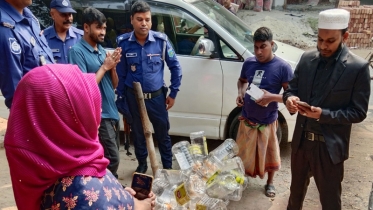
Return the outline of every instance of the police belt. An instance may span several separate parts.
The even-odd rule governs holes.
[[[151,99],[156,97],[162,94],[163,92],[161,87],[159,90],[153,92],[147,93],[143,93],[144,99]],[[135,93],[134,89],[127,87],[129,89],[134,93]]]
[[[325,142],[323,135],[310,132],[306,131],[304,131],[304,135],[305,139],[312,141],[316,141]]]

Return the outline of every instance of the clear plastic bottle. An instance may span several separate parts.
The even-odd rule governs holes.
[[[219,174],[215,177],[211,179],[207,182],[206,193],[208,195],[213,198],[217,198],[222,199],[226,198],[228,195],[232,193],[240,187],[236,180],[236,178],[233,174],[225,172]]]
[[[235,177],[236,181],[239,185],[239,187],[233,192],[226,197],[230,200],[238,201],[242,198],[242,193],[246,188],[248,184],[248,179],[245,175],[243,162],[242,162],[241,158],[236,156],[235,158],[224,160],[223,163],[222,172],[225,173],[229,173],[233,175]]]
[[[177,187],[177,185],[172,185],[174,186],[169,186],[169,187],[165,189],[161,195],[156,197],[156,209],[175,209],[177,206],[178,205],[174,196],[174,191]]]
[[[165,189],[169,188],[170,186],[170,184],[166,181],[168,180],[162,180],[161,178],[158,178],[154,179],[152,187],[152,192],[157,196],[161,196]]]
[[[233,192],[229,194],[228,194],[226,198],[230,200],[237,201],[241,200],[243,191],[245,190],[248,185],[248,178],[245,176],[244,176],[242,181],[239,184],[237,189]],[[237,178],[236,176],[236,180],[237,182]]]
[[[169,184],[174,185],[178,185],[188,179],[187,178],[180,170],[174,170],[158,169],[155,176],[155,179],[159,179],[169,183]]]
[[[173,145],[172,150],[173,154],[174,154],[179,165],[181,170],[185,171],[190,170],[193,165],[194,167],[194,162],[189,150],[190,143],[187,141],[182,141]]]
[[[200,197],[205,194],[206,186],[206,181],[203,180],[198,174],[193,172],[185,183],[185,187],[188,193],[189,197],[193,200]]]
[[[237,156],[236,157],[232,157],[234,158],[224,160],[223,163],[222,171],[227,171],[236,170],[240,172],[243,176],[245,173],[245,171],[243,163],[241,158]]]
[[[205,158],[203,161],[203,166],[198,169],[198,174],[206,181],[209,179],[219,171],[223,165],[222,163],[212,156],[208,156],[208,158]]]
[[[208,150],[207,145],[206,138],[204,135],[204,131],[197,131],[199,132],[194,132],[190,133],[191,144],[190,149],[190,153],[197,158],[204,157],[208,155]]]
[[[227,206],[226,205],[222,200],[214,198],[212,198],[206,195],[204,195],[197,203],[195,209],[199,209],[214,210],[227,210]]]
[[[224,160],[229,159],[233,157],[238,154],[239,149],[237,144],[236,143],[233,139],[226,139],[222,144],[217,147],[217,148],[210,152],[209,156],[212,156],[221,162]]]

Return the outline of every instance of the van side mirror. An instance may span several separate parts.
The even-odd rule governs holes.
[[[191,55],[203,56],[210,57],[211,59],[211,55],[215,53],[216,55],[215,48],[214,43],[209,39],[204,38],[204,36],[201,36],[197,41],[195,44],[191,53]]]
[[[219,58],[219,55],[217,51],[213,51],[210,56],[210,58],[213,58],[211,59],[215,58]]]

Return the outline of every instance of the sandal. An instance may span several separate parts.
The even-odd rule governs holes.
[[[275,188],[274,185],[270,184],[266,184],[268,185],[265,185],[265,195],[268,197],[272,198],[276,196]]]

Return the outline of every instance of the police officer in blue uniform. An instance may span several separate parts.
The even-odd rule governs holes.
[[[134,30],[133,32],[121,35],[117,39],[118,47],[122,47],[122,56],[121,61],[117,66],[117,71],[119,79],[119,84],[117,90],[118,98],[125,97],[132,117],[131,130],[131,136],[134,142],[135,152],[139,165],[135,172],[145,173],[148,167],[146,159],[148,154],[144,134],[137,103],[133,90],[133,82],[140,82],[144,93],[145,103],[149,118],[152,123],[155,132],[154,137],[158,142],[163,168],[168,169],[172,169],[172,161],[171,140],[168,134],[169,129],[168,110],[174,105],[175,99],[181,83],[182,74],[180,65],[173,49],[165,34],[157,32],[151,31],[151,13],[149,5],[142,1],[135,2],[131,9],[131,20]],[[166,62],[171,72],[171,78],[170,93],[167,97],[167,89],[163,80],[164,74],[164,62]]]
[[[50,14],[54,22],[54,24],[45,29],[44,34],[53,53],[54,58],[57,63],[68,63],[68,53],[71,47],[80,40],[83,35],[83,31],[72,26],[73,20],[73,16],[72,14],[77,12],[71,7],[71,4],[69,0],[52,0],[50,4],[51,9]]]
[[[0,50],[2,57],[0,60],[0,88],[2,93],[5,98],[5,103],[8,108],[10,108],[16,87],[23,76],[32,69],[38,66],[53,62],[53,56],[51,51],[44,36],[40,30],[40,25],[37,19],[27,7],[33,2],[31,1],[27,1],[26,5],[23,0],[21,4],[19,0],[0,0]]]

